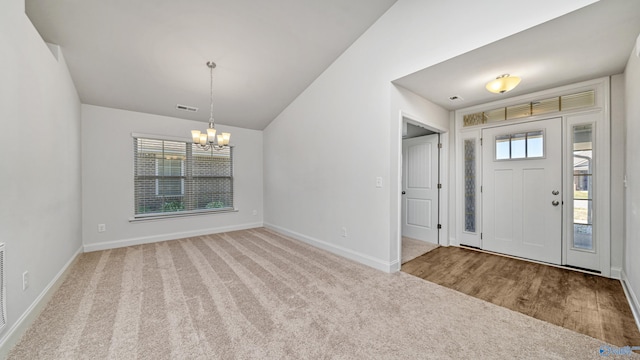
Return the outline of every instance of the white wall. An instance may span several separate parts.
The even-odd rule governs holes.
[[[133,139],[130,133],[139,133],[183,137],[188,141],[191,129],[206,129],[207,123],[82,104],[82,183],[83,207],[82,232],[85,250],[90,251],[220,232],[261,226],[263,221],[262,142],[262,132],[220,125],[215,126],[220,131],[227,131],[232,134],[231,143],[234,147],[234,205],[238,212],[233,212],[134,222],[128,220],[134,216],[133,157]],[[97,224],[106,224],[106,232],[97,233]],[[257,210],[257,215],[252,215],[253,210]]]
[[[638,301],[640,297],[640,181],[640,162],[638,158],[640,151],[640,102],[640,60],[635,54],[635,49],[630,57],[625,70],[625,100],[626,168],[627,186],[625,190],[626,221],[625,242],[625,258],[623,279],[626,278],[626,284],[631,291],[633,300],[636,307],[636,311],[640,310],[640,305]]]
[[[391,106],[393,88],[389,83],[396,79],[554,18],[593,2],[589,0],[555,1],[529,1],[495,0],[478,2],[462,1],[432,1],[400,0],[372,26],[265,129],[265,224],[281,231],[383,270],[392,271],[398,258],[391,248],[397,231],[391,224],[397,220],[397,205],[392,203],[396,193],[398,139],[396,135],[397,113]],[[499,26],[485,26],[489,18],[500,18]],[[375,188],[375,177],[383,177],[384,188]],[[509,16],[521,13],[523,8],[527,9],[526,16]],[[348,237],[340,235],[343,227],[347,229]]]
[[[60,273],[81,249],[80,102],[62,54],[57,61],[24,13],[24,1],[3,1],[0,11],[0,105],[0,146],[3,157],[3,168],[0,174],[0,200],[0,241],[6,245],[5,265],[8,323],[0,334],[0,358],[20,334],[20,324],[27,324],[23,320]],[[30,273],[30,286],[26,291],[22,291],[22,274],[25,270]]]

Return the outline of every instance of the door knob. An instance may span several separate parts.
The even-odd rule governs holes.
[[[401,194],[404,195],[407,193],[404,191],[403,190]]]
[[[558,206],[559,205],[559,201],[554,200],[553,202],[552,200],[552,205],[554,206]]]
[[[553,190],[552,193],[554,195],[558,195],[559,193],[559,191],[557,190]]]

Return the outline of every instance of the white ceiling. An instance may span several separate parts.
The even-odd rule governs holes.
[[[640,0],[602,0],[591,5],[491,44],[396,80],[395,83],[416,93],[449,110],[453,110],[595,78],[622,73],[640,32]],[[523,78],[517,88],[505,94],[492,94],[485,89],[485,84],[501,74],[510,74]],[[479,26],[499,26],[499,19],[483,19],[478,22]],[[460,96],[464,101],[450,101],[450,96]],[[513,16],[527,16],[525,12]]]
[[[216,123],[262,130],[397,0],[232,0],[135,0],[26,0],[26,13],[45,40],[61,46],[82,103],[196,120],[207,121],[209,117],[209,70],[205,63],[211,59],[218,64],[214,72],[214,115]],[[176,104],[199,107],[197,114],[176,110]]]
[[[82,103],[203,121],[209,118],[209,70],[205,64],[212,59],[218,65],[214,72],[214,115],[216,123],[262,130],[397,0],[236,0],[232,1],[210,0],[133,0],[26,0],[27,14],[45,40],[61,46]],[[395,82],[450,110],[456,109],[603,76],[621,73],[640,32],[640,0],[602,0],[596,3],[559,18],[396,80]],[[520,76],[523,80],[515,90],[503,95],[492,94],[484,89],[485,83],[504,73]],[[197,114],[176,110],[176,104],[199,107]],[[477,26],[499,26],[499,19],[482,19]],[[464,101],[451,102],[449,96],[460,96]]]

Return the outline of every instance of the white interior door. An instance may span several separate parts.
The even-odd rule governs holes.
[[[403,162],[402,185],[402,235],[408,237],[437,244],[438,240],[438,140],[438,134],[425,136],[411,139],[403,140],[402,145]]]
[[[487,250],[555,264],[561,264],[562,252],[562,123],[560,118],[531,122],[486,129],[482,131],[483,144],[482,148],[483,164],[482,186],[483,206],[483,222],[482,247]]]

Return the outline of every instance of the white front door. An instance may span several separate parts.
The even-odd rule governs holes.
[[[483,144],[482,148],[483,166],[482,184],[483,212],[482,249],[560,265],[562,256],[562,124],[561,118],[552,119],[484,129],[482,133]]]
[[[411,139],[403,140],[402,145],[403,162],[402,185],[402,236],[438,244],[438,142],[439,134],[425,136]]]

